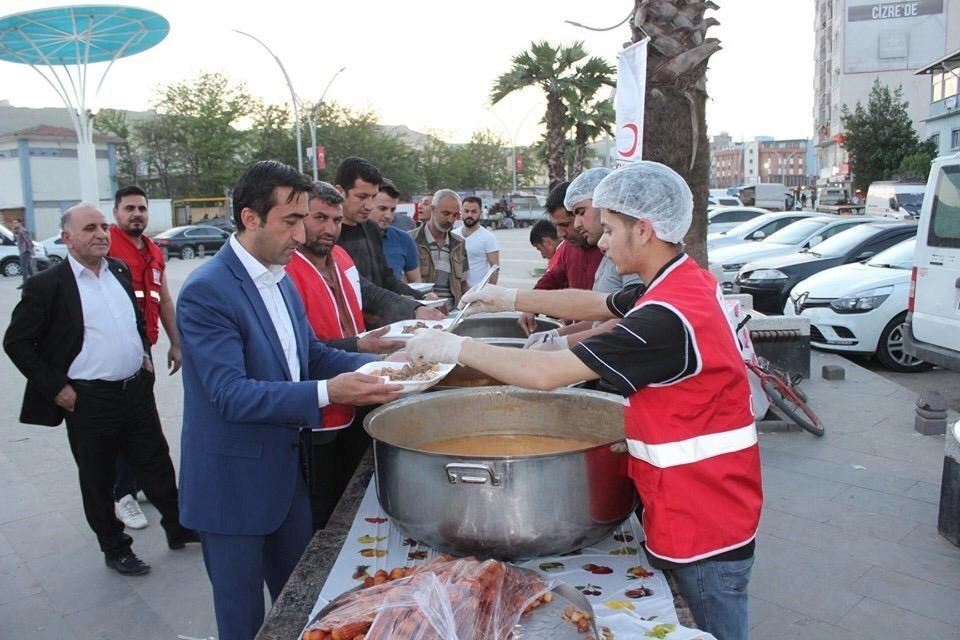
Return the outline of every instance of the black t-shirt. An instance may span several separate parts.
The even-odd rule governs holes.
[[[664,306],[651,304],[629,313],[646,290],[646,284],[637,283],[607,296],[607,307],[622,320],[612,330],[586,339],[572,348],[573,353],[619,393],[627,397],[651,383],[666,383],[692,373],[698,367],[697,356],[686,327],[677,314]],[[676,261],[672,259],[656,276],[655,281],[667,267]]]

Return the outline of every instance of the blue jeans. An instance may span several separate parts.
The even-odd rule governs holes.
[[[28,253],[19,253],[19,259],[21,270],[22,279],[24,284],[26,283],[27,279],[33,275],[32,255]]]
[[[754,560],[752,557],[744,560],[726,561],[704,560],[670,572],[677,582],[681,594],[689,606],[699,629],[710,633],[720,640],[748,640],[748,585]]]

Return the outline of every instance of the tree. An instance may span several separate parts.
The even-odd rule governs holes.
[[[669,166],[687,181],[694,195],[694,220],[685,238],[686,251],[703,266],[707,266],[706,233],[706,209],[709,185],[709,147],[706,132],[706,67],[710,56],[721,48],[718,39],[705,37],[706,30],[720,22],[711,17],[704,18],[705,10],[717,8],[710,0],[635,0],[631,23],[632,39],[636,43],[645,37],[641,29],[650,36],[646,74],[643,157]]]
[[[925,182],[929,174],[931,165],[933,160],[936,156],[938,151],[937,146],[932,140],[928,140],[920,144],[917,151],[904,157],[899,167],[898,176],[899,180],[908,181]]]
[[[167,117],[169,123],[178,129],[179,137],[174,139],[175,168],[185,180],[185,195],[200,196],[222,196],[249,162],[247,133],[238,129],[238,125],[252,114],[257,101],[248,94],[243,84],[231,86],[227,77],[219,73],[204,73],[192,81],[174,83],[162,89],[156,107],[158,114]]]
[[[547,105],[544,117],[547,143],[546,158],[549,181],[564,180],[566,176],[564,157],[565,134],[568,129],[569,101],[582,94],[593,94],[602,85],[613,86],[613,68],[601,58],[588,56],[582,42],[576,42],[568,46],[554,46],[544,41],[531,43],[530,51],[513,56],[511,69],[497,78],[490,94],[491,104],[496,104],[508,95],[532,86],[539,87],[546,95]]]
[[[247,157],[252,161],[272,159],[279,160],[292,166],[297,166],[296,141],[289,109],[284,105],[263,104],[258,102],[253,108],[252,112],[253,126],[249,132]]]
[[[376,114],[370,111],[356,112],[331,102],[309,107],[317,125],[317,143],[325,147],[326,169],[320,170],[320,178],[333,183],[338,164],[344,159],[351,156],[361,156],[377,166],[381,173],[393,181],[404,197],[420,192],[424,187],[424,177],[421,171],[421,159],[416,150],[397,135],[386,131],[378,123]]]
[[[138,183],[138,170],[140,159],[131,140],[131,129],[127,122],[126,111],[104,108],[96,114],[95,125],[98,130],[123,138],[124,142],[116,144],[117,157],[116,182],[120,185],[132,185]]]
[[[899,172],[901,164],[905,157],[923,150],[906,109],[909,103],[902,98],[902,85],[893,91],[875,79],[865,107],[858,101],[852,113],[845,103],[841,108],[841,122],[846,132],[844,145],[849,155],[854,186],[865,191],[873,181],[891,179]]]

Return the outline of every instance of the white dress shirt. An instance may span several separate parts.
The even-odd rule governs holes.
[[[67,258],[75,277],[80,296],[84,329],[83,341],[81,351],[69,366],[67,373],[68,378],[80,380],[123,380],[132,376],[142,367],[145,355],[143,342],[137,328],[136,313],[131,298],[109,268],[106,259],[101,260],[98,274],[79,263],[69,252]]]
[[[278,284],[287,274],[281,265],[265,266],[248,252],[237,239],[235,235],[231,235],[229,242],[259,292],[276,331],[293,381],[301,381],[301,373],[293,324]],[[320,407],[330,404],[326,381],[317,381],[318,402]]]

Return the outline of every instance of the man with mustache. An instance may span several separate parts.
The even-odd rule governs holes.
[[[462,295],[467,289],[467,262],[465,242],[461,237],[451,233],[454,223],[460,211],[461,201],[459,194],[449,189],[442,189],[435,192],[432,203],[433,209],[429,220],[410,233],[417,245],[420,264],[421,279],[425,282],[434,282],[433,292],[440,298],[453,299],[451,307],[457,305]]]
[[[167,355],[167,365],[170,376],[180,369],[180,349],[175,320],[175,307],[165,278],[165,263],[162,251],[145,233],[149,222],[148,200],[145,191],[136,186],[127,186],[116,191],[113,212],[116,223],[110,227],[111,242],[109,256],[124,261],[129,269],[135,296],[139,309],[143,314],[148,339],[151,345],[155,345],[159,336],[158,324],[162,324],[170,343]],[[117,459],[114,486],[115,513],[127,528],[141,529],[148,526],[148,521],[137,500],[138,486],[122,453]]]
[[[382,338],[388,327],[365,333],[364,312],[368,312],[388,322],[412,319],[439,320],[444,317],[441,312],[377,286],[361,275],[345,250],[336,244],[341,230],[343,197],[332,184],[317,181],[308,196],[308,214],[304,221],[305,239],[285,269],[302,297],[308,321],[317,337],[331,346],[354,352],[385,354],[400,348],[403,343]],[[332,404],[324,408],[322,424],[304,432],[312,455],[309,460],[309,486],[314,529],[324,527],[369,443],[369,438],[359,424],[366,412],[349,405]]]
[[[65,420],[67,436],[77,466],[85,518],[96,535],[107,566],[124,575],[145,575],[151,569],[131,551],[132,540],[115,514],[112,490],[116,457],[122,452],[137,475],[147,496],[162,515],[161,523],[171,549],[183,548],[187,543],[199,541],[197,533],[181,526],[175,473],[157,411],[153,389],[154,369],[142,314],[136,305],[128,267],[122,262],[108,257],[111,236],[105,217],[94,205],[82,203],[68,209],[61,219],[61,237],[70,252],[66,260],[28,280],[4,338],[4,349],[28,381],[19,418],[23,423],[56,426]]]

